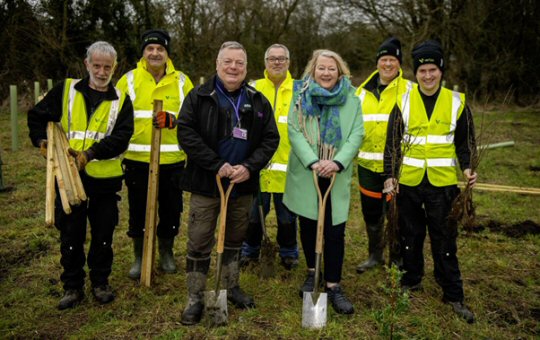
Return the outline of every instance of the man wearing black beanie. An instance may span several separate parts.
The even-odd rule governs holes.
[[[470,323],[474,323],[474,315],[464,303],[463,285],[457,257],[457,223],[448,219],[455,197],[459,194],[457,164],[458,160],[463,173],[464,178],[471,188],[477,180],[477,174],[470,169],[471,150],[476,149],[472,114],[466,103],[464,94],[440,87],[445,64],[442,47],[437,41],[429,40],[414,47],[412,54],[417,85],[403,95],[398,102],[399,109],[392,113],[389,120],[384,160],[385,173],[390,177],[384,183],[385,191],[396,195],[397,202],[400,245],[404,273],[401,283],[404,290],[413,291],[421,289],[421,282],[424,272],[423,246],[426,233],[426,225],[430,236],[435,278],[443,291],[443,301],[451,305],[455,313]]]
[[[356,270],[360,274],[374,267],[384,263],[383,254],[384,246],[383,239],[385,202],[382,192],[385,179],[383,165],[383,154],[386,137],[388,117],[396,105],[397,100],[413,83],[403,78],[401,68],[402,54],[401,43],[397,38],[391,37],[383,42],[376,53],[376,63],[377,69],[361,84],[356,93],[361,102],[365,132],[365,137],[357,157],[358,167],[358,173],[362,212],[367,231],[369,258],[358,266]],[[391,255],[393,262],[397,256]]]
[[[153,127],[162,129],[159,161],[158,216],[157,234],[159,243],[160,267],[165,273],[175,273],[176,267],[173,252],[174,239],[178,234],[181,223],[180,216],[183,208],[182,193],[179,185],[185,162],[186,155],[179,147],[177,136],[176,122],[183,100],[194,86],[186,74],[175,68],[169,56],[170,50],[170,37],[167,31],[152,28],[141,35],[141,49],[142,57],[135,68],[122,76],[117,86],[128,93],[133,103],[135,131],[131,140],[123,162],[125,169],[125,181],[128,189],[129,221],[128,236],[133,239],[134,261],[127,276],[135,280],[139,279],[141,271],[143,243],[150,157],[151,139]],[[153,117],[153,100],[163,100],[163,109]]]

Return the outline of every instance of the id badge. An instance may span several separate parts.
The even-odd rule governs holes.
[[[238,139],[247,140],[247,130],[239,127],[234,127],[233,130],[233,137]]]

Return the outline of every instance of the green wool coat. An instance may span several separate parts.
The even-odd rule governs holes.
[[[289,112],[288,119],[288,131],[291,150],[287,171],[286,185],[283,202],[295,214],[317,221],[318,213],[318,198],[310,165],[319,160],[317,146],[309,144],[299,127],[297,114],[294,109],[299,94],[296,90],[299,86],[294,85],[295,90]],[[358,97],[354,95],[355,89],[351,87],[345,104],[339,108],[340,124],[342,139],[339,144],[334,159],[343,165],[344,169],[336,175],[335,183],[331,193],[332,215],[332,225],[336,225],[347,221],[349,212],[350,202],[351,180],[354,163],[364,135],[363,121],[360,103]],[[313,132],[314,126],[305,127]],[[317,120],[312,120],[312,124],[318,124]]]

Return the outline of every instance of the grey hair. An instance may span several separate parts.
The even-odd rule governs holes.
[[[264,59],[266,60],[268,57],[269,51],[274,48],[280,48],[284,50],[286,54],[287,59],[290,59],[290,53],[288,49],[285,45],[276,43],[277,44],[271,44],[273,45],[269,46],[265,52]]]
[[[339,78],[343,76],[350,77],[350,72],[349,68],[347,64],[340,55],[333,51],[323,49],[319,49],[314,51],[312,57],[309,61],[303,73],[303,77],[310,75],[313,79],[317,60],[320,56],[331,58],[335,60],[338,68]]]
[[[246,57],[246,62],[247,60],[247,52],[243,46],[243,45],[238,42],[234,41],[225,41],[221,46],[219,50],[217,59],[220,59],[223,50],[228,49],[239,49],[243,51]]]
[[[92,44],[87,48],[86,59],[87,61],[91,62],[92,55],[95,53],[104,54],[111,56],[114,60],[114,64],[116,64],[117,58],[117,53],[114,47],[109,43],[105,41],[97,41]]]

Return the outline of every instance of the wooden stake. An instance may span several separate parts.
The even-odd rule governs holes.
[[[55,223],[54,213],[55,207],[55,199],[56,195],[55,186],[54,161],[54,122],[49,122],[47,128],[47,157],[46,180],[45,220],[47,226],[53,226]]]
[[[152,132],[152,140],[150,156],[149,173],[146,210],[145,227],[142,264],[140,282],[147,287],[151,287],[151,279],[155,254],[156,225],[157,215],[156,207],[157,203],[159,179],[159,165],[161,138],[161,129],[153,127]],[[154,100],[153,115],[156,116],[157,112],[162,110],[162,100]]]
[[[54,135],[57,136],[57,141],[61,142],[63,147],[62,147],[65,151],[67,161],[68,169],[70,173],[70,177],[72,180],[72,190],[77,200],[82,201],[86,201],[87,197],[85,191],[78,169],[73,157],[68,153],[69,146],[69,142],[63,130],[60,125],[56,124],[58,132]]]
[[[55,147],[55,154],[53,158],[54,160],[54,171],[59,192],[63,209],[66,214],[70,214],[72,212],[71,209],[66,191],[65,186],[64,177],[60,168],[58,160],[58,154],[56,146]]]
[[[519,187],[493,184],[483,183],[476,183],[472,190],[495,191],[501,192],[518,193],[534,195],[540,195],[540,188]],[[460,181],[459,186],[461,187],[465,187],[465,183]]]
[[[72,174],[68,167],[68,152],[62,144],[61,140],[57,138],[55,142],[55,147],[57,154],[55,159],[58,165],[64,184],[64,188],[70,206],[71,205],[78,205],[82,202],[77,198],[73,189],[73,181]],[[55,135],[59,135],[61,133],[55,133]]]

